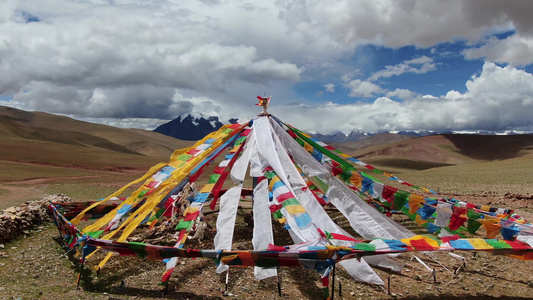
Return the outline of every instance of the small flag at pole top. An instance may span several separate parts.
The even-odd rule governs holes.
[[[259,103],[255,105],[262,106],[265,113],[266,113],[271,97],[265,97],[257,96],[257,98],[259,101]]]

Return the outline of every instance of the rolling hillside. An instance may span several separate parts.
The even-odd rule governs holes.
[[[383,161],[394,159],[401,159],[409,161],[440,165],[458,165],[479,162],[510,159],[533,156],[533,135],[512,135],[508,136],[486,135],[435,135],[397,141],[393,139],[387,143],[386,137],[382,137],[378,142],[372,141],[376,136],[369,139],[348,144],[336,144],[335,146],[349,154],[362,160]]]
[[[174,150],[184,148],[195,143],[190,141],[183,141],[154,132],[137,129],[122,129],[109,126],[79,121],[66,117],[39,112],[27,112],[12,108],[0,106],[0,209],[16,203],[45,196],[52,193],[64,193],[81,199],[93,200],[106,196],[121,186],[139,177],[155,164],[167,161]]]
[[[183,148],[193,144],[189,141],[182,141],[154,132],[137,129],[122,129],[104,125],[79,121],[66,117],[39,112],[28,112],[6,107],[0,107],[0,143],[1,147],[0,154],[0,159],[5,160],[39,161],[63,164],[73,164],[84,165],[84,160],[88,158],[87,165],[93,166],[94,161],[90,158],[103,156],[102,163],[108,163],[105,157],[114,158],[110,162],[120,163],[114,159],[121,155],[148,156],[167,159],[175,149]]]
[[[365,148],[364,144],[358,151],[351,150],[359,146],[353,144],[338,144],[334,146],[348,154],[384,171],[392,173],[409,182],[443,192],[452,194],[459,193],[533,193],[533,186],[531,180],[533,173],[533,135],[511,135],[507,136],[485,135],[453,135],[435,135],[388,143],[384,143]],[[386,179],[381,179],[390,184],[395,185]],[[371,144],[372,140],[365,143]]]

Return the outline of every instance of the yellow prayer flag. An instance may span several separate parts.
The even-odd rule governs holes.
[[[409,210],[409,214],[413,214],[420,209],[421,205],[425,202],[425,198],[423,196],[415,194],[411,194],[408,199]]]
[[[212,190],[215,184],[213,183],[209,184],[205,184],[201,189],[199,192],[200,193],[210,193]]]
[[[184,217],[187,213],[193,213],[199,210],[199,207],[188,206],[184,212],[183,213]]]
[[[269,189],[272,190],[275,183],[276,183],[281,180],[280,179],[278,176],[274,176],[271,180],[269,185]]]
[[[468,239],[468,242],[475,248],[473,249],[486,250],[491,250],[495,248],[493,247],[484,240],[482,239]]]
[[[310,145],[307,143],[305,143],[304,147],[306,151],[307,151],[311,153],[313,152],[314,148]]]
[[[358,173],[353,173],[349,180],[350,183],[356,187],[361,187],[362,183],[362,179],[361,175],[357,174]]]
[[[491,207],[486,205],[483,206],[482,205],[480,209],[483,211],[489,212],[487,211],[489,211]]]
[[[421,215],[416,215],[415,220],[415,221],[418,225],[422,225],[428,222],[428,220],[422,220],[420,216]]]
[[[303,213],[307,211],[300,205],[290,205],[286,207],[285,208],[288,213],[292,214]]]

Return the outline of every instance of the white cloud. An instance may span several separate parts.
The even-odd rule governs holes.
[[[393,97],[397,97],[404,100],[412,99],[412,98],[417,94],[409,90],[397,88],[393,91],[390,91],[385,95],[390,98]]]
[[[524,103],[530,103],[532,97],[522,84],[530,84],[528,77],[514,68],[504,69],[486,64],[482,73],[468,84],[469,91],[459,96],[456,92],[437,99],[408,100],[418,96],[400,87],[390,92],[370,81],[408,73],[422,74],[435,69],[435,62],[425,56],[390,66],[373,74],[372,79],[362,80],[360,66],[348,62],[357,46],[371,44],[394,48],[403,46],[430,47],[439,43],[460,40],[476,43],[488,33],[516,30],[516,34],[502,41],[491,41],[466,53],[472,58],[486,57],[496,62],[508,62],[514,65],[531,64],[531,41],[533,34],[532,1],[498,0],[444,1],[439,0],[373,1],[354,0],[334,1],[257,1],[227,2],[214,0],[194,1],[78,1],[56,0],[25,1],[7,0],[0,13],[0,97],[14,97],[7,104],[30,110],[40,110],[88,118],[128,119],[145,118],[161,120],[175,118],[178,114],[201,112],[241,118],[256,114],[254,95],[266,93],[273,96],[273,107],[298,120],[298,111],[316,114],[317,120],[327,120],[328,113],[340,113],[342,120],[358,122],[354,117],[370,113],[360,123],[369,130],[383,126],[394,128],[422,125],[418,120],[426,120],[429,126],[445,128],[454,124],[473,126],[468,113],[476,120],[485,120],[480,112],[456,109],[457,103],[463,103],[466,108],[482,94],[488,106],[492,103],[500,104],[507,100],[519,110],[509,109],[521,116]],[[292,85],[305,80],[328,83],[324,86],[326,93],[337,90],[333,84],[339,77],[351,97],[375,98],[384,95],[388,96],[370,104],[299,106],[290,114],[287,105],[299,98]],[[484,80],[494,82],[494,77],[514,82],[522,80],[512,91],[496,83],[504,92],[498,93],[489,87],[479,88]],[[450,108],[451,115],[442,113],[427,120],[427,114],[433,114],[436,109]],[[335,127],[339,123],[327,122],[322,127]],[[422,107],[408,107],[418,101]],[[421,114],[414,120],[412,110]],[[387,101],[396,97],[405,102]],[[464,121],[454,121],[457,115]],[[500,73],[508,74],[508,78],[501,77]]]
[[[274,44],[283,45],[287,37],[280,26],[276,26],[275,12],[269,2],[245,8],[225,7],[223,11],[216,7],[217,2],[210,2],[208,7],[198,3],[150,3],[140,4],[116,1],[113,6],[105,2],[79,2],[44,0],[32,5],[13,1],[0,20],[0,74],[0,95],[12,96],[26,108],[91,117],[165,117],[188,109],[177,108],[172,99],[175,88],[188,91],[189,95],[202,95],[206,97],[217,97],[219,101],[236,104],[232,97],[235,91],[252,89],[256,91],[275,87],[282,91],[293,82],[298,82],[304,69],[281,55],[274,48],[263,49],[258,41],[265,39],[272,41],[281,36]],[[228,18],[241,24],[264,18],[263,4],[268,7],[268,14],[274,14],[267,27],[262,24],[260,32],[252,31],[244,35],[234,34]],[[26,11],[38,17],[42,22],[25,23],[9,16],[20,15],[20,11]]]
[[[443,97],[428,95],[401,102],[394,101],[387,97],[379,97],[372,103],[366,103],[360,102],[343,105],[328,103],[314,106],[304,105],[291,106],[290,109],[276,109],[276,115],[283,119],[288,120],[294,125],[306,130],[322,132],[329,132],[340,131],[349,132],[355,128],[372,132],[384,129],[393,130],[408,130],[425,129],[442,131],[457,130],[506,130],[511,129],[533,131],[533,75],[513,67],[499,67],[493,63],[485,63],[482,72],[466,82],[467,91],[462,93],[452,90]]]
[[[335,84],[330,83],[328,84],[322,85],[326,88],[325,91],[327,92],[334,93],[335,91]]]
[[[359,79],[355,79],[346,83],[344,86],[350,90],[349,95],[351,97],[366,97],[366,98],[375,96],[382,93],[383,89],[377,85],[371,82],[367,81],[363,81]]]
[[[332,2],[328,1],[301,1],[285,4],[283,16],[291,30],[309,38],[318,37],[331,40],[338,47],[350,47],[367,43],[371,43],[395,48],[407,45],[415,45],[421,47],[429,47],[441,42],[451,42],[458,38],[463,38],[473,41],[480,39],[488,31],[498,31],[516,28],[521,36],[533,36],[533,21],[529,14],[533,9],[533,3],[529,1],[512,0],[506,1],[504,6],[500,0],[442,1],[438,0],[417,1],[413,0],[403,1],[383,0],[379,1],[349,0]]]
[[[533,37],[525,37],[517,35],[512,35],[502,40],[495,38],[489,39],[486,43],[479,47],[475,48],[471,48],[464,51],[464,54],[467,59],[472,59],[485,58],[491,61],[501,63],[506,63],[517,66],[532,64],[533,62]]]
[[[458,99],[463,98],[463,96],[460,92],[453,90],[449,90],[451,91],[448,91],[444,98],[452,100],[454,100]]]
[[[435,62],[434,64],[433,59],[426,56],[404,61],[399,64],[392,66],[386,66],[385,69],[374,73],[368,80],[372,81],[376,81],[380,78],[386,78],[401,75],[405,73],[423,74],[436,69]]]

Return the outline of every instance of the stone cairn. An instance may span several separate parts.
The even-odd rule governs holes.
[[[51,215],[48,206],[51,202],[59,202],[61,203],[72,202],[71,198],[62,194],[54,194],[39,200],[29,201],[20,206],[10,207],[0,212],[0,244],[9,241],[22,234],[29,234],[30,229],[43,223],[44,222],[51,222]]]

